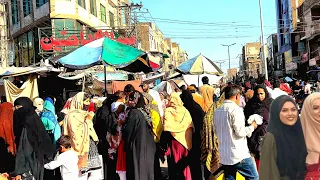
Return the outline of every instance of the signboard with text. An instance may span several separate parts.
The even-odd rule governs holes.
[[[39,28],[39,46],[40,54],[44,55],[61,54],[67,53],[100,38],[109,38],[127,45],[136,45],[136,40],[134,36],[127,33],[125,35],[117,33],[117,31],[112,29],[98,30],[93,32],[88,30],[63,30],[59,31],[51,28]]]

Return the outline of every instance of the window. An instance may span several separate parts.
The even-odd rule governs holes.
[[[122,4],[123,8],[121,14],[121,24],[123,25],[127,25],[128,23],[127,24],[128,18],[128,7],[124,7],[128,5],[124,3],[122,3]]]
[[[96,0],[90,0],[90,10],[91,14],[94,14],[92,15],[97,16],[96,4]]]
[[[50,1],[48,0],[36,0],[36,7],[38,8],[47,3],[48,2]]]
[[[24,16],[26,16],[32,13],[32,0],[24,0],[23,3],[23,8]]]
[[[19,22],[20,18],[19,6],[18,5],[18,0],[11,0],[12,16],[12,23],[15,24],[18,22]]]
[[[101,3],[100,6],[101,17],[101,21],[102,21],[106,23],[106,10],[105,5],[104,7]]]
[[[110,27],[115,27],[114,22],[114,14],[110,11],[109,10],[109,15]]]
[[[78,0],[78,5],[84,8],[85,10],[86,8],[85,0]]]

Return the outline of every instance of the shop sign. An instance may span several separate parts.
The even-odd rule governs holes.
[[[298,45],[297,51],[300,52],[304,52],[305,50],[305,46],[304,42],[299,42]]]
[[[109,81],[124,80],[128,80],[128,75],[125,73],[106,73],[106,80]],[[99,81],[104,81],[104,73],[100,73],[96,75],[96,76]]]
[[[288,63],[292,62],[292,50],[291,49],[289,50],[285,52],[284,51],[285,62]]]
[[[316,60],[317,59],[313,58],[309,60],[309,66],[315,66],[316,64]]]
[[[115,36],[113,32],[111,30],[111,32],[99,30],[95,33],[93,35],[89,33],[86,37],[83,32],[83,31],[79,32],[79,34],[73,34],[69,36],[66,34],[68,34],[66,30],[63,30],[59,33],[63,36],[65,36],[65,38],[56,38],[52,36],[50,37],[42,37],[40,40],[40,46],[42,50],[46,51],[50,51],[52,50],[57,51],[61,51],[63,46],[64,47],[72,46],[75,47],[82,46],[89,43],[93,41],[104,37],[112,39],[124,44],[130,45],[134,45],[136,42],[136,40],[134,36],[132,36],[128,38],[115,38]]]

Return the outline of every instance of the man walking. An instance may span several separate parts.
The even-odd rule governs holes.
[[[213,104],[214,92],[215,92],[214,88],[209,85],[209,78],[207,76],[203,76],[205,77],[202,77],[203,86],[200,87],[199,90],[200,88],[200,93],[203,98],[204,102],[204,111],[207,112],[212,105]]]
[[[242,108],[239,107],[241,94],[241,90],[239,86],[232,85],[225,88],[225,100],[224,104],[217,109],[214,115],[214,125],[213,125],[219,141],[219,145],[220,161],[224,168],[225,180],[236,180],[236,173],[238,172],[247,179],[254,180],[258,180],[258,173],[254,162],[251,157],[247,144],[246,136],[250,137],[252,133],[257,127],[256,122],[253,122],[249,127],[245,127],[245,117]]]

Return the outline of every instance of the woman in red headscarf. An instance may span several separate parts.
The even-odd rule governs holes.
[[[14,140],[13,125],[13,105],[7,102],[6,102],[0,105],[0,159],[7,163],[0,163],[0,174],[2,172],[1,171],[6,172],[10,172],[14,170],[14,157],[16,153],[16,145]]]

